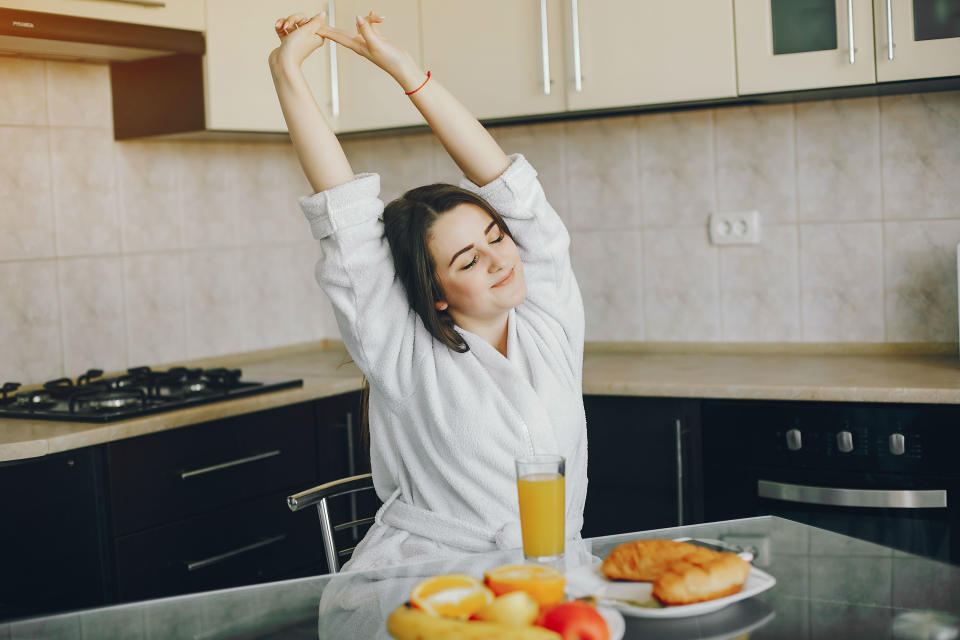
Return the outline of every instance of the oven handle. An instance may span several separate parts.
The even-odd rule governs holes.
[[[820,505],[877,508],[910,508],[914,509],[947,507],[947,490],[878,490],[837,488],[781,483],[759,479],[757,496],[770,499]]]

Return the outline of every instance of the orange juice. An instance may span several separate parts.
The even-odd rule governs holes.
[[[517,480],[524,555],[528,557],[549,557],[564,554],[564,525],[565,519],[564,476],[558,473],[535,473],[521,477]]]

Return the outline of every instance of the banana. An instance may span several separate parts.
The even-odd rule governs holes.
[[[387,621],[387,631],[397,640],[560,640],[561,636],[555,632],[537,626],[513,626],[481,621],[470,621],[432,616],[407,604],[403,604],[393,611]]]

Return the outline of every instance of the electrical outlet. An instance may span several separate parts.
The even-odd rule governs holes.
[[[709,216],[710,243],[717,245],[726,244],[758,244],[760,240],[759,215],[757,211],[744,211],[746,212],[716,213]]]

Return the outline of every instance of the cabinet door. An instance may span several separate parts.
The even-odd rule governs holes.
[[[567,0],[565,4],[571,32],[568,60],[579,59],[581,71],[578,89],[575,64],[568,75],[567,106],[573,110],[674,102],[736,96],[737,91],[734,52],[733,9],[731,0],[688,0],[684,2],[623,2],[619,0]],[[578,38],[571,37],[575,29]]]
[[[877,80],[883,82],[956,75],[960,75],[960,0],[874,0],[876,38]]]
[[[565,105],[563,83],[564,76],[562,11],[560,0],[489,0],[485,2],[470,0],[422,0],[422,40],[424,64],[478,118],[487,119],[564,111]],[[545,68],[549,79],[545,82]]]
[[[589,537],[654,529],[699,521],[702,516],[700,479],[699,402],[686,400],[609,396],[584,396],[587,423],[589,450],[588,472],[589,484],[582,536]]]
[[[19,9],[80,17],[199,31],[204,30],[204,18],[203,3],[196,0],[164,0],[160,2],[153,0],[142,0],[136,3],[119,0],[92,2],[88,0],[4,0],[3,8]]]
[[[206,0],[206,53],[204,60],[206,128],[212,130],[235,131],[287,132],[268,66],[268,54],[280,44],[272,27],[278,18],[303,11],[304,4],[297,0],[279,0],[272,2],[257,0]],[[325,45],[310,56],[303,64],[303,71],[324,115],[330,118],[330,48]]]
[[[336,88],[339,92],[339,116],[334,118],[333,124],[338,132],[378,129],[423,124],[422,117],[398,84],[386,73],[364,58],[343,47],[335,45],[337,68]],[[420,64],[420,21],[419,0],[395,0],[386,7],[376,7],[387,17],[381,28],[386,37],[406,49]],[[355,31],[355,16],[367,14],[371,5],[361,0],[335,0],[335,24],[351,32]]]
[[[748,94],[876,83],[874,57],[872,0],[734,0],[735,14],[737,62],[739,94]]]

